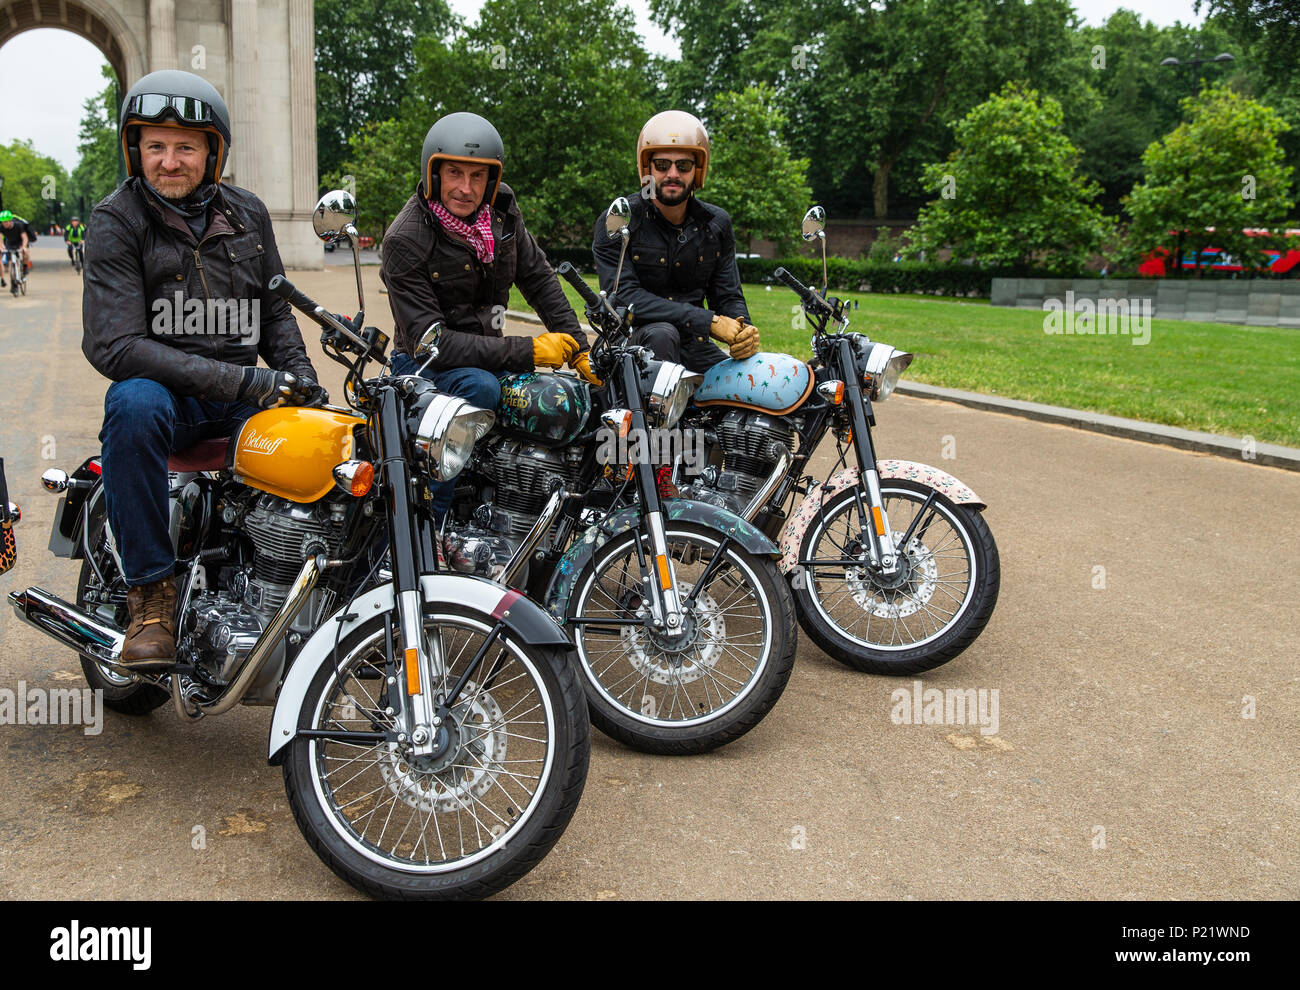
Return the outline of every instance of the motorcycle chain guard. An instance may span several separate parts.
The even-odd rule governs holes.
[[[597,551],[610,540],[637,525],[642,510],[634,506],[621,510],[605,523],[589,527],[561,558],[543,600],[551,615],[561,623],[565,622],[568,601],[578,576]],[[665,499],[662,503],[668,522],[686,522],[698,524],[730,536],[746,551],[759,555],[774,556],[779,552],[777,546],[759,529],[729,510],[703,502],[687,499]]]
[[[779,566],[782,572],[789,575],[797,566],[800,548],[807,530],[820,513],[822,504],[827,498],[859,483],[860,471],[858,467],[848,467],[825,482],[814,484],[787,523],[781,535]],[[933,489],[955,504],[966,505],[982,510],[986,505],[967,485],[944,471],[921,463],[892,459],[884,459],[877,462],[880,481],[897,480],[914,481]]]

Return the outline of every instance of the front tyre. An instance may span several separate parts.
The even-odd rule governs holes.
[[[439,731],[442,750],[429,757],[409,757],[400,744],[296,738],[283,765],[286,793],[301,832],[326,865],[349,884],[374,896],[395,899],[462,899],[488,896],[516,881],[540,861],[560,837],[576,809],[587,776],[589,728],[581,692],[564,652],[500,637],[452,705],[452,723]],[[385,628],[379,617],[344,638],[335,654],[338,664],[324,663],[308,689],[298,723],[301,727],[369,732],[393,730],[396,702],[385,679]],[[466,670],[496,622],[459,605],[426,604],[425,636],[440,637],[447,670],[433,690],[449,690]]]
[[[995,608],[1000,584],[1000,561],[994,539],[980,512],[937,494],[905,547],[899,547],[904,561],[900,573],[885,581],[866,566],[808,565],[798,568],[791,582],[802,628],[830,657],[863,672],[902,676],[932,669],[957,656],[979,636]],[[800,560],[861,558],[866,551],[853,487],[830,497],[807,531],[799,552]],[[881,483],[885,512],[896,542],[900,542],[932,491],[917,482],[892,480]]]
[[[637,554],[638,530],[631,530],[610,540],[588,563],[575,584],[568,611],[569,618],[610,619],[610,624],[584,622],[571,626],[592,723],[608,735],[640,751],[671,755],[689,755],[713,750],[747,733],[772,709],[786,686],[793,666],[796,641],[793,601],[774,561],[753,555],[731,542],[687,613],[684,632],[672,637],[648,627]],[[665,533],[678,587],[684,599],[695,587],[722,542],[722,534],[702,526],[674,522]]]

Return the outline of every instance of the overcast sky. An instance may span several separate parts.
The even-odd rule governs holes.
[[[77,132],[85,100],[102,89],[100,67],[104,58],[93,44],[69,32],[53,29],[36,29],[19,35],[0,48],[0,92],[6,95],[0,122],[0,144],[30,137],[39,151],[56,157],[70,171],[77,162]],[[1163,27],[1174,23],[1199,24],[1204,18],[1192,12],[1193,0],[1074,0],[1074,6],[1084,21],[1094,25],[1102,24],[1117,7],[1127,7]],[[650,21],[647,0],[623,0],[635,13],[639,31],[651,52],[677,58],[678,45]],[[450,0],[452,8],[469,22],[475,20],[483,0]]]

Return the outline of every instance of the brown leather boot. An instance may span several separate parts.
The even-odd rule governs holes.
[[[175,610],[177,594],[173,579],[168,577],[153,583],[128,589],[127,602],[131,620],[126,633],[120,665],[134,670],[145,671],[156,671],[168,669],[175,663]]]

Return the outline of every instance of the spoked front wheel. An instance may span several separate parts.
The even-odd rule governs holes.
[[[706,569],[723,541],[721,532],[678,522],[667,530],[667,543],[679,591],[684,600],[704,580],[678,631],[654,629],[648,622],[637,551],[650,555],[646,538],[635,529],[613,538],[589,561],[576,583],[567,615],[584,620],[572,626],[592,723],[612,737],[645,752],[678,755],[700,753],[722,746],[749,731],[772,709],[785,687],[793,667],[796,638],[792,598],[774,563],[729,543],[712,572]]]
[[[354,887],[376,896],[400,899],[451,899],[487,896],[513,883],[539,862],[559,838],[576,809],[585,782],[589,750],[589,730],[581,692],[564,652],[499,638],[450,706],[452,717],[439,727],[433,755],[413,756],[405,743],[343,740],[314,737],[295,739],[283,766],[286,791],[301,832],[326,865]],[[339,664],[323,664],[309,688],[299,723],[312,729],[392,733],[397,690],[386,677],[386,634],[382,619],[374,619],[345,639],[336,652]],[[427,607],[424,622],[428,642],[439,640],[446,672],[430,690],[447,692],[457,683],[495,625],[495,620],[463,607],[441,604]]]
[[[882,482],[885,513],[903,562],[898,573],[886,579],[866,565],[810,564],[799,567],[792,583],[801,626],[825,652],[846,665],[865,672],[892,675],[912,674],[936,668],[959,654],[977,638],[995,609],[1000,583],[1000,564],[994,538],[978,510],[955,504],[938,492],[918,520],[932,489],[911,481]],[[866,554],[855,489],[849,488],[829,498],[807,531],[800,549],[800,561],[861,559]],[[901,542],[910,527],[912,532],[905,547]]]

